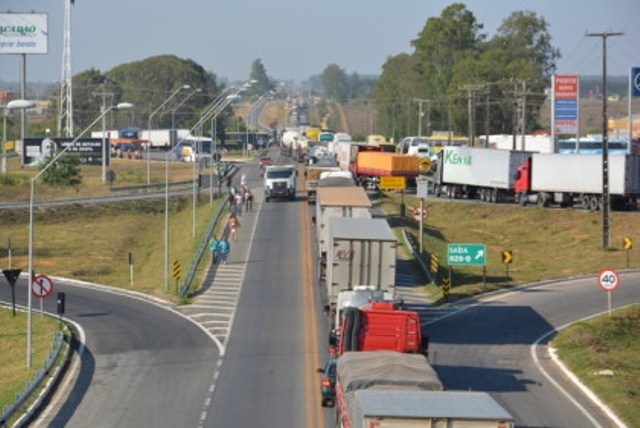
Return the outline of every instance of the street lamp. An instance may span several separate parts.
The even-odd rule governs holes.
[[[30,179],[29,225],[28,248],[28,274],[29,276],[27,294],[28,306],[27,329],[27,367],[31,368],[32,354],[31,350],[32,344],[32,295],[33,267],[33,231],[34,227],[33,222],[34,200],[35,184],[36,180],[60,158],[67,153],[72,146],[88,131],[110,111],[114,109],[121,110],[133,108],[133,104],[124,102],[115,106],[111,106],[103,111],[100,115],[60,152],[54,156],[52,160],[40,170],[40,172]]]
[[[154,111],[149,115],[148,122],[148,136],[150,136],[151,124],[152,117],[162,110],[167,104],[175,96],[182,90],[186,90],[191,89],[190,85],[184,84],[177,89]],[[147,184],[150,185],[150,149],[151,147],[150,138],[149,139],[147,150]]]
[[[174,116],[176,111],[188,100],[196,93],[202,92],[200,91],[202,90],[198,88],[193,90],[174,108],[171,111],[171,127],[172,131],[175,127],[174,122]]]
[[[7,105],[1,107],[4,109],[3,116],[3,130],[2,151],[2,155],[1,170],[2,174],[7,174],[7,167],[6,160],[7,156],[6,149],[6,142],[7,138],[6,134],[7,122],[7,117],[10,110],[18,109],[22,110],[34,107],[36,102],[29,100],[20,99],[16,100],[13,100],[7,103]]]

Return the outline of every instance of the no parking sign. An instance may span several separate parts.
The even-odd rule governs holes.
[[[35,276],[31,284],[31,290],[33,295],[38,298],[43,298],[48,296],[52,293],[54,288],[54,283],[48,276],[40,274],[42,275]]]

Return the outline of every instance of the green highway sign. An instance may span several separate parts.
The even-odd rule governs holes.
[[[486,265],[486,245],[484,244],[452,243],[454,244],[448,244],[448,264],[451,265],[474,266],[482,266]]]

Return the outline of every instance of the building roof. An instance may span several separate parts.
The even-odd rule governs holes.
[[[354,396],[358,413],[362,412],[360,416],[377,417],[385,417],[418,418],[422,417],[451,418],[474,420],[491,420],[512,421],[513,417],[488,394],[484,392],[444,391],[393,391],[364,390],[355,392]]]
[[[335,239],[377,240],[378,241],[391,241],[396,242],[397,240],[386,220],[382,218],[343,217],[330,217],[328,220],[328,226],[331,236]]]
[[[371,208],[372,204],[363,188],[359,187],[319,187],[317,190],[317,203],[323,206],[337,206],[362,207]]]

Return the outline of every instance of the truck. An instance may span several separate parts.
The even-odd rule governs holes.
[[[415,156],[379,151],[359,151],[356,158],[355,165],[352,166],[352,172],[358,181],[363,183],[377,179],[382,176],[402,176],[410,178],[414,178],[418,176],[420,171],[419,158]]]
[[[337,355],[342,355],[346,352],[395,351],[395,352],[428,355],[428,337],[422,337],[420,317],[416,311],[400,310],[394,301],[373,301],[367,305],[359,308],[353,307],[347,307],[342,310],[339,329],[331,333],[329,339],[330,346],[337,346]]]
[[[146,130],[142,130],[140,133],[140,138],[144,140],[148,140],[152,148],[154,147],[163,148],[172,147],[179,141],[178,136],[178,131],[175,129],[150,129]]]
[[[336,172],[341,170],[334,162],[319,162],[306,166],[305,173],[305,186],[307,194],[307,201],[311,202],[315,200],[316,190],[321,173],[326,172]]]
[[[321,186],[323,179],[319,183],[316,193],[316,211],[314,220],[316,225],[316,238],[318,253],[318,257],[321,261],[326,260],[326,250],[329,238],[329,218],[336,217],[344,217],[371,218],[372,203],[363,189],[355,186],[349,187],[325,187]]]
[[[518,168],[533,154],[529,152],[466,147],[444,147],[438,157],[434,189],[436,196],[444,195],[451,198],[465,197],[471,199],[478,198],[484,201],[497,202],[514,197],[515,182]]]
[[[329,305],[335,305],[340,292],[362,285],[372,286],[376,289],[388,292],[393,296],[394,291],[397,248],[397,240],[386,220],[378,218],[374,219],[365,217],[370,215],[370,211],[360,210],[358,219],[352,212],[352,217],[339,217],[333,216],[327,219],[327,213],[323,214],[327,225],[326,241],[322,247],[325,251],[325,284]]]
[[[336,394],[336,421],[339,428],[367,428],[376,427],[395,428],[418,427],[477,428],[513,428],[513,417],[486,392],[445,391],[439,378],[424,356],[415,354],[402,354],[391,351],[379,351],[375,352],[348,352],[337,359]]]
[[[378,301],[389,301],[393,299],[393,293],[376,289],[376,287],[371,285],[354,286],[351,290],[342,291],[338,294],[336,306],[332,312],[329,306],[325,306],[325,312],[329,313],[331,317],[331,328],[333,332],[337,333],[341,324],[343,311],[347,308],[361,308]]]
[[[562,206],[581,205],[583,208],[596,211],[602,207],[602,157],[590,154],[534,154],[521,164],[517,171],[515,186],[515,202],[524,205],[534,202],[540,206],[547,206],[553,203]],[[637,208],[637,200],[640,193],[640,156],[617,154],[609,156],[609,188],[611,207],[617,210],[633,210]]]
[[[295,200],[296,194],[296,176],[297,174],[295,165],[284,165],[280,166],[266,166],[264,176],[264,181],[265,201],[269,202],[270,199],[278,197],[282,198],[286,198],[291,200]]]

